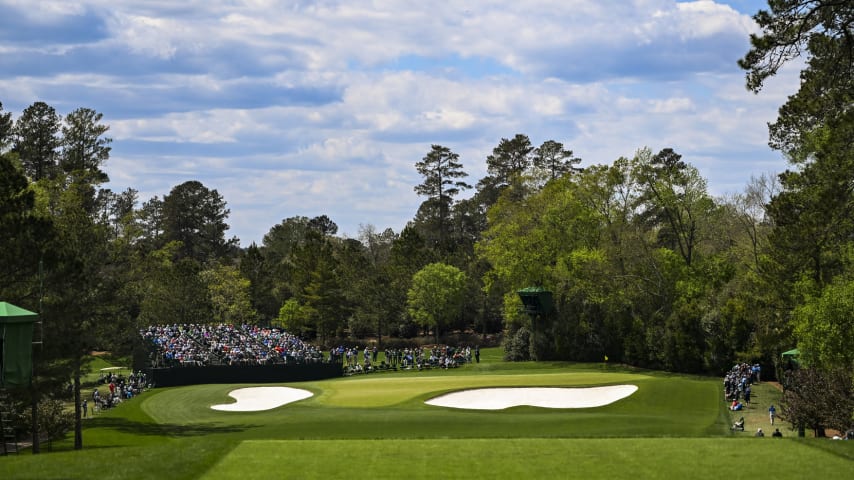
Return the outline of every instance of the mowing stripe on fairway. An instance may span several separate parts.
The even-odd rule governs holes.
[[[207,480],[242,478],[277,478],[322,479],[355,477],[380,479],[499,478],[639,478],[648,479],[667,478],[717,479],[724,478],[837,478],[853,469],[850,461],[825,452],[819,452],[792,439],[752,438],[734,438],[694,439],[464,439],[402,440],[332,440],[244,441],[201,477]]]

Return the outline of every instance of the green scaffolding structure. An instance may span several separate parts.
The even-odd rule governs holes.
[[[32,374],[32,348],[33,326],[39,316],[35,313],[5,302],[0,302],[0,388],[15,387],[25,387],[30,385]]]
[[[16,435],[13,426],[14,412],[7,388],[26,387],[30,385],[32,377],[32,345],[34,324],[38,318],[37,314],[6,302],[0,302],[0,442],[2,442],[2,454],[17,453],[19,449]]]

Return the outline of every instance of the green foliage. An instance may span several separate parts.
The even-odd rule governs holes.
[[[30,187],[26,178],[21,170],[15,166],[8,155],[0,154],[0,246],[0,262],[5,270],[0,278],[0,289],[6,300],[36,310],[35,293],[37,286],[35,279],[38,269],[38,262],[52,234],[50,218],[36,214],[35,193]]]
[[[533,161],[532,155],[534,149],[528,136],[523,134],[516,134],[512,139],[502,138],[498,145],[486,159],[487,169],[492,179],[491,183],[500,188],[512,185],[520,186],[523,176],[531,166]]]
[[[614,361],[686,371],[720,371],[736,359],[771,362],[797,338],[813,362],[849,361],[840,344],[823,339],[850,336],[845,314],[851,306],[831,298],[852,293],[843,281],[850,267],[844,255],[854,231],[850,213],[852,112],[817,108],[817,99],[803,93],[781,111],[781,127],[797,134],[797,149],[787,151],[801,168],[783,175],[779,184],[755,182],[744,195],[720,202],[707,195],[705,178],[672,149],[640,149],[633,158],[576,170],[572,152],[551,139],[535,149],[525,134],[502,140],[485,161],[489,176],[479,181],[475,196],[455,203],[453,198],[467,186],[457,154],[438,144],[415,166],[425,181],[414,190],[428,199],[400,235],[368,229],[357,239],[335,237],[337,226],[328,216],[287,218],[270,230],[261,244],[236,253],[237,239],[225,240],[228,212],[224,198],[195,180],[176,186],[163,200],[154,197],[137,209],[135,190],[117,194],[99,187],[107,179],[100,168],[111,152],[100,113],[78,108],[62,122],[47,104],[34,104],[12,128],[0,114],[0,154],[3,158],[0,197],[13,214],[0,219],[14,231],[0,257],[19,270],[14,280],[0,279],[0,287],[33,305],[35,269],[20,259],[48,252],[44,246],[27,243],[55,224],[57,245],[44,260],[50,271],[46,305],[53,316],[66,308],[74,314],[63,323],[86,331],[56,344],[76,355],[86,347],[127,344],[107,338],[133,334],[136,324],[172,322],[255,322],[280,324],[301,335],[321,339],[415,334],[418,326],[439,333],[450,328],[494,333],[504,327],[513,358],[596,360],[607,354]],[[812,56],[803,80],[843,104],[851,97],[847,81],[833,82],[826,62],[845,48],[842,39],[824,34],[849,13],[818,1],[822,24],[809,24],[818,35],[807,42]],[[516,289],[538,284],[553,292],[556,308],[552,316],[533,319],[519,313]],[[437,263],[454,270],[453,282],[424,279]],[[788,2],[780,0],[762,28],[771,27]],[[16,173],[17,157],[31,179]],[[775,55],[770,43],[762,55]]]
[[[706,193],[704,179],[669,148],[655,156],[648,150],[641,150],[632,162],[622,158],[610,166],[599,166],[558,178],[520,201],[515,195],[503,194],[489,212],[489,226],[476,246],[477,253],[493,267],[483,276],[487,291],[511,292],[528,285],[542,285],[555,292],[557,311],[553,317],[540,319],[536,329],[537,358],[555,358],[591,361],[606,355],[618,361],[631,361],[641,365],[692,371],[703,371],[710,332],[703,327],[703,318],[711,311],[714,297],[737,275],[726,254],[731,243],[715,238],[729,218]],[[507,321],[507,334],[511,339],[518,327]],[[715,359],[723,365],[732,361],[732,349],[724,359]]]
[[[13,133],[14,138],[12,151],[17,154],[24,168],[25,174],[34,181],[51,178],[58,172],[59,148],[61,144],[60,132],[61,124],[60,118],[54,108],[43,102],[36,102],[24,110],[22,114],[15,123]]]
[[[281,306],[281,302],[277,302],[274,293],[274,275],[266,257],[254,242],[244,250],[239,258],[239,267],[241,276],[249,282],[248,293],[252,308],[256,311],[259,320],[263,325],[275,319],[277,309]]]
[[[48,449],[52,451],[53,441],[60,439],[74,426],[74,417],[72,413],[66,409],[64,402],[54,399],[44,399],[38,402],[37,410],[39,431],[47,437],[48,441]],[[22,415],[22,423],[30,424],[31,418],[28,411]]]
[[[308,230],[302,244],[297,247],[290,257],[293,268],[291,272],[290,286],[294,291],[294,295],[306,309],[304,315],[308,322],[306,326],[308,333],[317,335],[322,343],[332,337],[341,335],[352,308],[345,295],[343,278],[340,274],[342,267],[338,252],[339,244],[315,230]]]
[[[756,92],[762,88],[766,80],[777,73],[782,66],[799,57],[804,57],[807,66],[801,73],[800,89],[780,109],[778,120],[770,128],[772,146],[785,152],[795,161],[807,160],[811,151],[809,145],[814,131],[831,119],[850,111],[850,104],[854,87],[854,37],[851,33],[851,25],[854,20],[854,14],[848,3],[831,0],[774,0],[769,2],[769,9],[758,12],[754,17],[761,29],[761,34],[751,34],[751,49],[738,64],[747,71],[747,87]]]
[[[820,296],[809,298],[795,309],[793,319],[798,346],[801,352],[801,358],[804,363],[812,366],[832,369],[836,368],[845,370],[854,371],[854,352],[851,347],[851,341],[854,337],[854,281],[838,278],[834,282],[823,289]]]
[[[476,247],[478,254],[492,265],[492,271],[488,272],[485,281],[487,289],[495,287],[513,291],[530,285],[551,285],[554,281],[554,270],[559,264],[558,260],[576,248],[584,248],[596,244],[598,237],[597,227],[601,220],[597,213],[586,206],[574,194],[575,186],[569,178],[562,178],[549,184],[541,191],[522,202],[515,202],[512,195],[503,195],[499,201],[489,212],[489,227]]]
[[[226,241],[225,232],[229,228],[226,221],[230,212],[223,197],[215,190],[210,190],[198,181],[188,181],[175,187],[163,198],[162,207],[163,229],[163,240],[181,242],[180,255],[202,263],[224,257],[239,241],[235,238]]]
[[[638,220],[657,230],[657,242],[661,245],[679,252],[688,266],[692,265],[698,245],[708,236],[706,225],[715,204],[706,192],[706,182],[695,167],[690,166],[681,160],[681,155],[668,148],[653,156],[648,149],[640,150],[633,161],[633,173],[642,189],[641,195],[638,199],[641,210]]]
[[[780,109],[777,121],[770,126],[771,146],[784,152],[800,168],[780,174],[782,191],[772,198],[767,210],[776,225],[770,236],[771,245],[766,280],[771,289],[771,301],[792,318],[792,322],[768,322],[779,330],[794,331],[799,343],[804,345],[804,359],[821,368],[851,368],[850,346],[846,340],[837,340],[851,337],[848,298],[851,294],[848,282],[850,266],[842,256],[850,249],[853,227],[850,212],[852,202],[851,175],[852,169],[851,139],[854,132],[854,112],[850,107],[854,92],[854,40],[850,28],[854,14],[847,2],[790,0],[774,0],[754,17],[762,30],[760,34],[751,35],[751,49],[738,64],[747,71],[747,87],[756,91],[785,64],[801,56],[807,65],[801,72],[800,88]]]
[[[362,227],[359,240],[349,240],[344,242],[338,253],[340,261],[340,272],[343,282],[342,292],[353,309],[347,321],[347,326],[352,337],[361,338],[373,335],[381,342],[383,337],[396,332],[396,325],[403,315],[406,293],[410,280],[403,277],[404,269],[400,268],[392,263],[392,248],[398,237],[390,228],[378,233],[371,225]]]
[[[62,128],[62,149],[59,164],[62,171],[78,176],[85,175],[95,183],[102,183],[109,180],[108,176],[99,167],[109,159],[111,139],[103,136],[110,128],[100,123],[104,115],[88,108],[78,108],[66,116],[65,124]]]
[[[12,140],[13,128],[14,125],[11,116],[11,112],[2,113],[3,107],[2,102],[0,102],[0,155],[5,154]]]
[[[308,332],[313,332],[316,330],[312,327],[316,313],[311,307],[301,305],[296,299],[292,298],[286,301],[280,309],[278,317],[274,320],[273,325],[283,328],[292,333],[299,336],[308,336]]]
[[[202,266],[191,258],[181,258],[181,245],[177,242],[172,242],[147,256],[142,263],[140,275],[137,279],[137,294],[140,300],[139,322],[144,325],[153,325],[167,323],[208,323],[212,322],[210,297],[208,286],[201,277]]]
[[[514,362],[531,360],[531,331],[525,326],[519,328],[511,335],[505,336],[504,349],[504,360]]]
[[[439,236],[435,239],[440,248],[446,249],[450,227],[449,218],[453,198],[463,190],[472,187],[459,179],[469,175],[462,170],[462,165],[459,161],[459,155],[453,152],[447,147],[439,145],[432,145],[431,150],[423,159],[415,164],[417,170],[424,178],[423,182],[414,188],[416,193],[427,198],[420,209],[422,216],[420,223],[427,226],[425,231]]]
[[[291,217],[272,227],[264,237],[262,246],[255,251],[249,250],[246,255],[252,254],[252,263],[245,266],[252,269],[252,275],[247,277],[252,281],[253,301],[261,316],[267,318],[274,318],[283,302],[300,291],[306,275],[301,271],[300,264],[304,259],[298,257],[298,253],[305,243],[309,229],[309,217]],[[246,259],[241,264],[242,269]]]
[[[544,183],[558,178],[571,173],[576,170],[575,166],[581,162],[581,159],[573,156],[572,150],[565,149],[562,143],[551,140],[547,140],[539,147],[534,150],[534,156],[532,162],[533,166],[536,171],[535,176],[539,176],[545,179]]]
[[[781,404],[780,416],[791,424],[793,428],[812,428],[817,436],[822,435],[824,428],[833,428],[844,432],[854,427],[854,378],[850,370],[841,368],[825,369],[806,367],[788,371],[784,379],[784,392]]]
[[[217,323],[221,323],[237,325],[244,324],[255,324],[257,315],[251,305],[249,293],[250,284],[249,280],[244,278],[236,267],[225,265],[216,265],[200,272],[201,280],[207,287],[209,299],[212,310],[212,320]]]
[[[412,285],[407,294],[407,312],[416,322],[426,329],[432,328],[438,343],[439,331],[444,328],[460,315],[464,299],[466,280],[465,274],[456,267],[440,263],[434,263],[424,267],[413,276]]]
[[[800,56],[806,51],[816,56],[814,41],[829,39],[839,42],[844,51],[853,51],[854,41],[850,35],[850,27],[854,14],[846,3],[829,0],[771,0],[768,10],[761,10],[753,17],[762,30],[762,34],[750,34],[752,49],[738,64],[747,71],[747,87],[755,91],[761,89],[765,80],[776,73],[784,64]],[[854,60],[840,56],[836,60],[849,68]]]

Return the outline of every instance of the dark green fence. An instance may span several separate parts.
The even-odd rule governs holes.
[[[244,383],[283,383],[319,380],[343,376],[342,364],[337,363],[312,363],[308,364],[241,366],[191,366],[167,368],[154,368],[148,370],[148,374],[155,387],[162,387],[203,384]]]

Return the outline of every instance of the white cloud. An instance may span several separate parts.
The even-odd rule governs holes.
[[[458,152],[473,184],[485,173],[485,158],[502,138],[525,132],[536,145],[550,138],[564,143],[588,164],[610,162],[647,145],[655,150],[671,146],[708,176],[710,189],[730,188],[782,160],[767,148],[767,122],[772,121],[780,104],[797,88],[797,67],[784,70],[758,96],[745,91],[743,74],[736,65],[757,25],[731,1],[618,0],[542,0],[519,2],[480,0],[471,2],[337,1],[208,0],[124,2],[101,0],[23,2],[19,0],[3,3],[26,14],[0,42],[0,101],[15,114],[37,99],[68,110],[82,105],[102,112],[113,140],[113,157],[106,167],[115,189],[139,188],[142,199],[164,194],[181,182],[195,178],[223,194],[231,209],[232,232],[249,244],[286,216],[328,214],[347,234],[356,235],[360,223],[401,229],[421,201],[412,189],[419,179],[413,165],[437,142]],[[101,23],[92,33],[72,28],[81,16]],[[46,24],[60,31],[49,40],[37,41]]]
[[[37,2],[33,2],[30,0],[6,0],[3,2],[17,9],[18,13],[31,21],[46,23],[51,23],[60,18],[71,16],[77,16],[83,14],[86,9],[84,4],[76,2],[70,2],[62,0],[45,0]]]
[[[132,15],[118,18],[113,26],[115,39],[128,46],[131,52],[151,55],[165,59],[173,58],[177,50],[177,32],[181,32],[181,24],[173,20]]]
[[[650,101],[650,109],[652,113],[661,114],[670,114],[692,112],[695,110],[693,101],[691,99],[684,97],[676,97],[672,98],[660,99]]]

